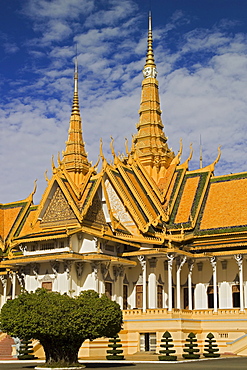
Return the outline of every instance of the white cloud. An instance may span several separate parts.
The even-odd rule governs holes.
[[[25,14],[34,19],[77,19],[80,14],[87,14],[91,12],[94,8],[95,1],[93,0],[33,0],[29,0],[23,10]]]

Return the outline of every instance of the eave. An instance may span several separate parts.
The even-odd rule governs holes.
[[[105,254],[97,253],[86,253],[86,254],[62,252],[63,253],[58,253],[43,255],[37,254],[37,255],[18,257],[14,257],[10,259],[1,261],[0,266],[2,268],[6,268],[12,266],[23,265],[36,262],[39,263],[45,262],[53,260],[60,261],[68,260],[77,261],[93,262],[94,261],[104,262],[105,261],[110,262],[114,264],[121,264],[132,267],[136,265],[136,262],[120,257],[114,256],[110,256]]]

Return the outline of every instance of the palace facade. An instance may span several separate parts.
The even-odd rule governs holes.
[[[111,146],[113,161],[108,164],[100,144],[101,170],[89,163],[84,145],[78,95],[78,68],[76,63],[74,78],[74,95],[66,148],[57,164],[52,161],[52,177],[47,179],[47,186],[39,205],[32,204],[35,190],[24,200],[0,205],[0,302],[1,306],[9,299],[14,299],[22,289],[33,291],[40,287],[74,296],[83,290],[92,289],[117,301],[123,310],[124,326],[120,333],[125,353],[130,354],[140,351],[158,351],[162,334],[167,330],[172,334],[177,351],[181,353],[183,344],[189,332],[196,332],[200,347],[209,331],[214,334],[221,351],[247,355],[247,210],[245,206],[247,195],[247,172],[214,177],[214,169],[220,157],[220,149],[217,157],[209,166],[192,171],[188,168],[193,151],[184,163],[180,163],[182,143],[177,156],[169,149],[161,117],[157,75],[152,43],[151,17],[149,17],[148,43],[146,61],[143,71],[142,91],[137,130],[130,149],[126,142],[126,153],[123,157],[116,154],[112,140]],[[107,341],[103,339],[90,343],[85,341],[80,352],[81,357],[106,352]],[[42,348],[36,343],[36,354],[42,356]]]

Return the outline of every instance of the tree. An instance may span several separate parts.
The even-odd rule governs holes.
[[[122,346],[121,341],[118,335],[117,335],[110,339],[109,338],[109,342],[108,347],[112,349],[107,350],[108,355],[106,357],[107,360],[124,360],[124,355],[122,355],[123,351],[121,348]]]
[[[44,289],[39,289],[33,293],[24,292],[13,300],[9,300],[2,308],[0,318],[0,329],[12,336],[16,336],[27,339],[35,339],[39,340],[44,349],[47,363],[49,364],[59,362],[70,364],[78,362],[78,352],[83,342],[87,339],[91,341],[100,337],[112,337],[118,333],[121,329],[122,323],[122,313],[119,305],[115,302],[110,300],[103,294],[100,298],[97,292],[91,290],[82,292],[79,296],[74,298],[54,292],[49,292]]]
[[[186,353],[182,355],[185,359],[197,359],[201,356],[200,355],[195,353],[199,352],[197,341],[196,336],[193,332],[191,332],[186,340],[185,347],[187,347],[182,350]]]
[[[177,360],[177,356],[171,354],[177,353],[176,352],[176,350],[172,349],[174,347],[173,340],[171,335],[167,330],[163,335],[161,341],[160,347],[165,349],[160,350],[159,353],[162,354],[158,357],[160,361],[175,361]]]
[[[210,332],[207,336],[207,340],[206,338],[205,341],[207,344],[205,344],[204,349],[205,353],[203,353],[203,356],[209,358],[215,358],[220,357],[220,354],[218,353],[219,349],[215,339],[214,340],[214,335],[211,333]]]

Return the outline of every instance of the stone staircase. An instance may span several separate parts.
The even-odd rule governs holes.
[[[12,345],[14,344],[14,340],[8,335],[6,335],[0,342],[0,360],[11,360],[15,359],[12,355]]]

